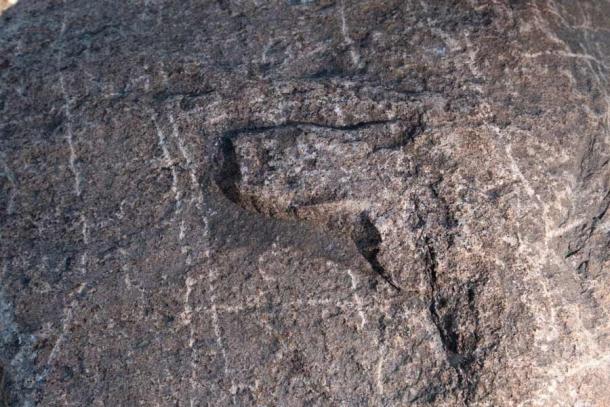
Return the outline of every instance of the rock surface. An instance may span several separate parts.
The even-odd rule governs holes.
[[[354,406],[587,406],[610,406],[610,87],[610,4],[606,1],[275,1],[22,1],[0,16],[0,362],[5,405]]]

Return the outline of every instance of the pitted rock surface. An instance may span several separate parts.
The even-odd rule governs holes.
[[[0,352],[1,400],[5,405],[354,406],[605,406],[610,404],[610,93],[610,4],[606,1],[272,1],[109,2],[22,0],[0,16]]]

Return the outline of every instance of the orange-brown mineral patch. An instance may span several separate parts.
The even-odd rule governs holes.
[[[0,0],[0,14],[5,10],[17,3],[17,0]]]

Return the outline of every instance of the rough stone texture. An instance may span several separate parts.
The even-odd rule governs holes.
[[[606,1],[276,1],[22,1],[0,16],[0,252],[2,259],[0,295],[0,358],[3,400],[5,405],[354,406],[610,406],[610,88],[610,4]]]

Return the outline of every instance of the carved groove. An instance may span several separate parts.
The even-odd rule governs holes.
[[[213,179],[221,192],[231,201],[243,208],[267,216],[281,218],[288,218],[310,222],[327,229],[341,234],[349,238],[374,272],[389,284],[393,289],[400,291],[399,286],[394,283],[378,259],[382,237],[366,211],[350,212],[322,213],[315,216],[304,215],[302,209],[312,206],[311,202],[283,207],[275,202],[271,202],[253,194],[244,193],[239,186],[242,179],[240,168],[240,161],[233,140],[243,134],[256,135],[267,132],[297,129],[315,130],[319,129],[349,132],[355,132],[375,126],[382,126],[396,124],[406,124],[397,120],[358,122],[353,124],[342,126],[315,123],[291,122],[270,126],[256,126],[239,128],[227,132],[217,140],[213,159],[214,169]],[[402,147],[423,131],[423,124],[419,115],[416,121],[408,124],[406,131],[400,133],[399,137],[393,138],[386,142],[377,142],[372,148],[372,153],[384,149],[394,149]],[[332,197],[330,201],[340,201],[340,197]]]

